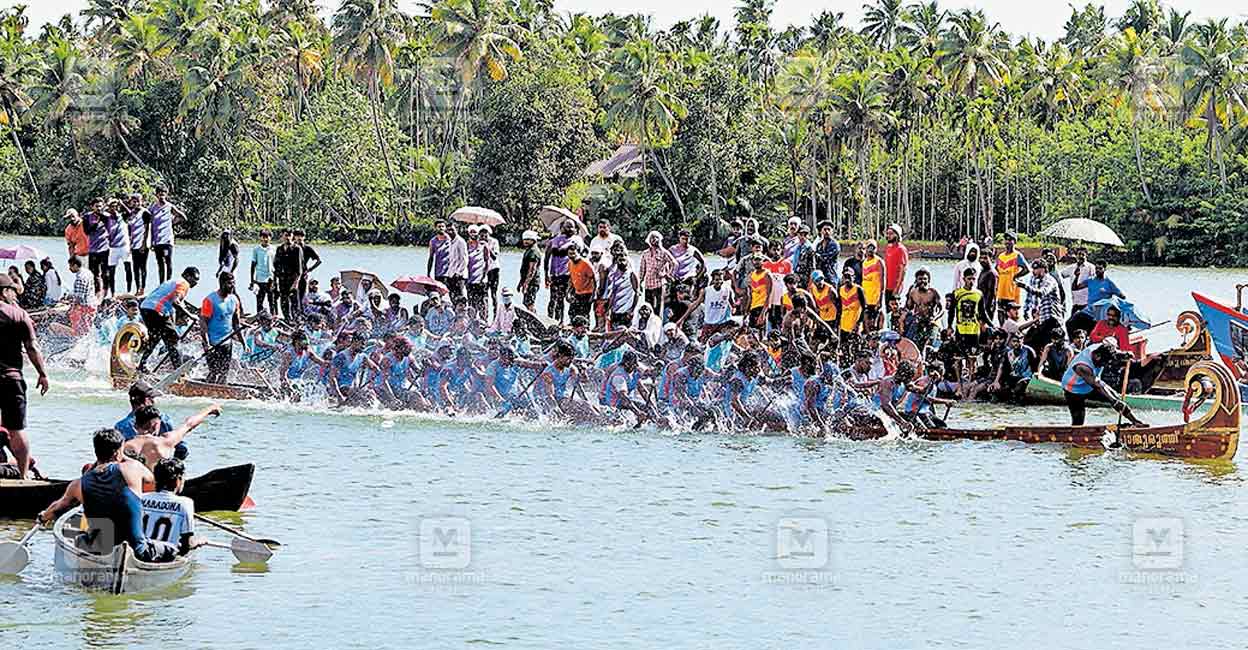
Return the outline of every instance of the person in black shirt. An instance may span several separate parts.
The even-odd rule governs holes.
[[[861,242],[856,245],[855,249],[854,256],[846,260],[842,268],[842,275],[845,269],[850,269],[854,273],[855,283],[861,285],[863,274],[863,263],[865,252],[865,245]]]
[[[285,234],[285,240],[277,249],[274,254],[274,274],[277,280],[277,288],[278,304],[284,317],[290,320],[296,319],[300,303],[296,302],[300,275],[304,267],[303,248],[294,242],[295,230],[288,230]]]
[[[524,251],[520,267],[520,279],[517,286],[517,290],[522,296],[522,302],[525,309],[535,311],[536,296],[541,284],[541,265],[542,257],[536,246],[538,235],[533,230],[527,230],[522,234],[521,243]]]
[[[307,291],[307,282],[312,273],[323,263],[314,248],[305,242],[305,232],[297,229],[294,233],[294,243],[300,247],[302,256],[301,271],[298,281],[297,294],[298,302],[296,303],[297,311],[301,311]]]

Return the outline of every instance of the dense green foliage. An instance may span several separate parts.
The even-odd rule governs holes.
[[[515,227],[529,225],[542,204],[559,204],[611,219],[633,240],[652,228],[693,227],[702,239],[714,237],[728,217],[754,216],[773,224],[791,215],[835,222],[842,237],[873,236],[895,220],[915,239],[948,240],[1014,229],[1030,233],[1061,217],[1088,216],[1107,221],[1124,235],[1136,260],[1169,263],[1248,262],[1248,29],[1224,19],[1197,24],[1154,0],[1137,0],[1117,19],[1093,4],[1075,9],[1056,43],[1011,38],[979,11],[947,12],[932,3],[875,0],[858,31],[827,11],[804,26],[771,25],[771,0],[742,0],[731,32],[707,16],[657,31],[643,15],[556,15],[549,2],[525,0],[435,0],[415,16],[402,13],[394,0],[344,0],[324,22],[308,0],[91,0],[82,15],[31,30],[19,6],[0,19],[0,229],[54,233],[61,213],[101,193],[166,184],[193,216],[189,235],[210,236],[221,225],[298,224],[323,237],[422,238],[433,219],[464,203],[500,209]],[[584,167],[624,143],[640,144],[643,166],[636,177],[584,178]]]

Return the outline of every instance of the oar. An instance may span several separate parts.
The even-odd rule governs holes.
[[[241,331],[241,327],[231,332],[227,337],[217,344],[211,346],[201,355],[191,360],[184,363],[155,385],[154,389],[158,391],[163,391],[179,380],[197,364],[205,358],[213,351],[227,343]]]
[[[269,547],[263,544],[236,537],[228,544],[209,541],[205,541],[203,545],[210,547],[230,550],[239,562],[249,564],[263,564],[273,557],[274,553]]]
[[[0,575],[15,575],[21,572],[29,563],[30,559],[29,552],[26,547],[41,526],[37,524],[23,536],[19,542],[6,542],[0,543]]]
[[[267,538],[255,538],[248,535],[239,530],[204,516],[196,513],[195,519],[229,533],[233,535],[237,538],[267,546],[282,546],[282,544],[276,540]]]
[[[1115,429],[1115,435],[1121,429],[1124,411],[1128,408],[1126,401],[1127,389],[1132,360],[1128,359],[1123,370],[1123,374],[1119,398],[1122,400],[1123,408],[1118,411],[1118,418],[1117,425]]]

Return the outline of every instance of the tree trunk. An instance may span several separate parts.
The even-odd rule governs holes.
[[[393,210],[395,197],[401,196],[401,191],[396,181],[386,145],[380,127],[380,119],[377,105],[380,100],[378,93],[374,93],[374,97],[370,98],[370,108],[375,134],[380,148],[388,179],[392,188],[393,195],[387,197],[387,205]],[[376,223],[375,217],[372,222]]]
[[[24,170],[35,196],[36,201],[41,200],[39,189],[34,178],[26,155],[15,128],[11,123],[10,126],[10,131],[15,147],[19,153],[19,157],[21,158]],[[12,111],[9,111],[9,116],[13,115]]]
[[[657,154],[651,151],[654,161],[656,170],[666,185],[677,205],[681,220],[681,225],[684,226],[687,222],[684,205],[677,188],[675,184],[663,167]]]
[[[1141,149],[1138,126],[1135,122],[1133,115],[1132,128],[1132,138],[1135,156],[1137,170],[1137,174],[1146,203],[1151,207],[1152,203],[1151,197],[1144,174]]]

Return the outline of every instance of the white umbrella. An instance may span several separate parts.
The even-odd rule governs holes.
[[[575,225],[579,236],[584,237],[588,236],[588,230],[586,226],[576,214],[565,208],[547,205],[539,211],[538,216],[551,233],[559,234],[564,223],[570,221]]]
[[[470,224],[481,224],[496,227],[506,222],[505,218],[501,214],[494,210],[487,208],[476,206],[464,206],[454,211],[450,216],[451,219],[458,222]]]
[[[1071,240],[1120,247],[1124,246],[1124,242],[1111,228],[1100,222],[1085,218],[1071,218],[1058,221],[1041,231],[1040,236]]]

